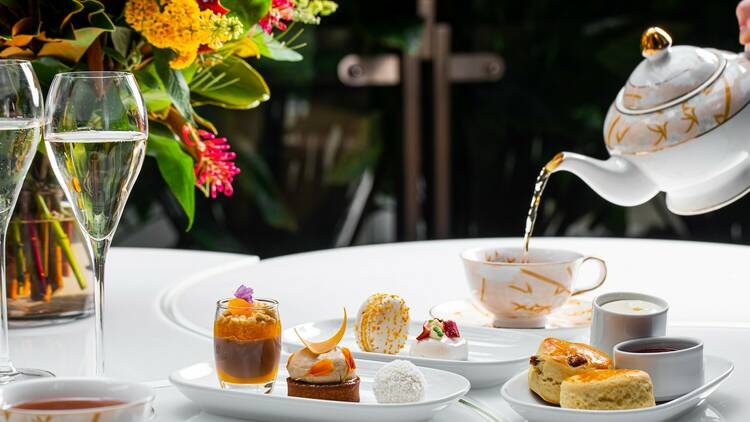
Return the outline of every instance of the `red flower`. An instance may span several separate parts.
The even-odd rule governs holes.
[[[196,161],[194,169],[196,178],[196,186],[206,194],[215,199],[220,191],[227,196],[231,196],[233,192],[232,184],[234,176],[240,173],[240,169],[236,167],[233,161],[236,157],[236,153],[229,151],[230,147],[225,137],[218,138],[210,132],[203,130],[194,131],[190,125],[184,125],[182,131],[183,140],[192,151]]]
[[[293,18],[294,3],[289,0],[272,0],[272,3],[267,15],[262,18],[258,23],[266,33],[271,34],[274,28],[285,30],[287,26],[285,21],[291,21]]]
[[[209,9],[216,14],[223,15],[227,14],[230,11],[221,5],[219,0],[197,0],[200,10],[204,10]]]

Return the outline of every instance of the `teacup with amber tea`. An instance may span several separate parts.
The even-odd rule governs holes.
[[[138,422],[151,420],[154,415],[152,404],[154,397],[152,389],[145,385],[136,383],[104,378],[45,378],[9,384],[3,387],[0,399],[4,422]]]
[[[572,296],[587,292],[597,288],[605,281],[607,271],[605,262],[601,259],[566,250],[533,248],[526,253],[523,248],[475,248],[464,251],[461,256],[473,300],[493,315],[495,327],[524,328],[544,327],[547,316],[562,306]],[[598,266],[598,274],[594,279],[582,286],[578,277],[579,269],[588,261]]]
[[[220,300],[217,304],[214,326],[214,344],[215,364],[221,387],[228,389],[241,389],[267,393],[271,391],[278,371],[281,351],[281,324],[277,301],[271,299],[253,298],[251,289],[241,285],[235,293],[235,298]]]

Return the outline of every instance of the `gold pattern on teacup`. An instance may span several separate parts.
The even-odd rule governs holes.
[[[526,289],[513,284],[512,284],[508,286],[511,290],[512,289],[516,290],[524,294],[532,294],[533,292],[532,286],[527,282],[525,282]]]
[[[524,274],[546,283],[551,284],[557,287],[557,288],[554,294],[557,295],[563,292],[571,293],[569,289],[563,284],[555,280],[530,270],[523,268],[519,271]]]
[[[481,279],[480,302],[482,302],[484,301],[485,290],[486,284],[486,280],[483,276]]]
[[[552,305],[543,305],[535,303],[531,305],[526,305],[513,301],[511,302],[514,306],[514,311],[526,311],[538,314],[550,314]]]

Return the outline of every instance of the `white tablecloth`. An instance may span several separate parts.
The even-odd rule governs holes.
[[[210,332],[216,298],[229,296],[240,282],[254,287],[258,295],[280,299],[283,323],[288,327],[306,321],[339,317],[341,306],[355,310],[366,296],[377,291],[390,291],[406,298],[415,319],[425,318],[430,306],[469,295],[458,253],[474,246],[518,245],[519,239],[469,239],[357,247],[292,255],[257,262],[255,257],[232,254],[154,249],[113,248],[107,268],[105,338],[108,376],[153,383],[157,388],[157,421],[224,421],[229,420],[205,414],[164,382],[170,372],[198,361],[213,359],[210,338],[198,332]],[[535,238],[532,247],[560,247],[598,256],[607,261],[610,276],[602,288],[586,296],[590,299],[601,292],[621,290],[639,291],[663,297],[670,303],[670,334],[698,336],[705,341],[706,351],[735,361],[736,372],[702,407],[683,419],[687,421],[750,421],[750,365],[745,358],[750,347],[750,247],[707,243],[619,239]],[[93,323],[91,318],[60,326],[11,330],[11,348],[15,364],[48,369],[61,376],[89,374],[93,368]],[[521,421],[499,396],[499,388],[473,391],[469,395],[497,413],[502,421]],[[438,420],[484,420],[467,408],[458,405],[446,411]]]

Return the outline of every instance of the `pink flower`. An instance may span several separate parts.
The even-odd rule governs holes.
[[[183,141],[193,150],[196,161],[194,169],[196,178],[196,186],[206,194],[215,199],[220,191],[227,196],[231,196],[233,192],[232,184],[234,176],[240,173],[240,169],[236,167],[233,161],[236,157],[236,153],[229,151],[230,147],[225,137],[218,138],[213,134],[204,130],[195,131],[200,139],[194,139],[192,126],[184,125],[182,131]]]
[[[289,0],[272,0],[272,3],[267,15],[262,18],[258,23],[265,33],[271,34],[274,28],[285,30],[287,26],[285,21],[291,21],[293,18],[294,3]]]
[[[252,303],[253,301],[253,296],[254,290],[251,288],[244,285],[240,285],[236,290],[234,294],[235,297],[238,298],[245,300],[248,302]]]

